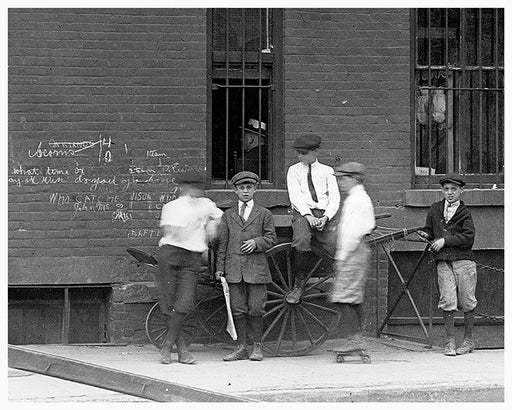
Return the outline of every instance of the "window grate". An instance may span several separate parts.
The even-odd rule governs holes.
[[[211,31],[209,80],[210,88],[209,118],[210,124],[210,164],[212,185],[227,187],[232,176],[237,172],[245,170],[257,173],[264,184],[271,184],[275,182],[275,170],[273,166],[276,148],[275,133],[276,126],[275,101],[275,75],[276,63],[273,39],[278,26],[275,22],[276,11],[272,9],[211,9],[209,15]]]
[[[470,185],[481,187],[503,186],[504,144],[504,47],[504,30],[503,9],[417,9],[412,13],[415,24],[414,43],[415,47],[414,94],[415,129],[414,135],[415,153],[414,181],[416,187],[429,187],[438,181],[439,176],[451,172],[457,172],[465,175]]]

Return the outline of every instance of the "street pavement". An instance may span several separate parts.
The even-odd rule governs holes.
[[[175,362],[169,365],[162,365],[159,361],[159,351],[152,345],[38,345],[23,346],[31,349],[71,359],[165,381],[263,402],[461,402],[505,403],[505,349],[479,350],[465,356],[445,357],[439,347],[429,348],[420,343],[407,342],[385,338],[366,338],[371,359],[371,364],[365,364],[356,359],[343,363],[337,363],[333,352],[329,351],[341,343],[337,340],[329,340],[309,355],[297,357],[267,357],[261,362],[242,361],[225,362],[221,359],[231,350],[229,345],[191,345],[191,351],[197,360],[197,365],[185,365]],[[46,376],[9,368],[8,387],[8,402],[50,402],[69,401],[142,402],[146,399]]]

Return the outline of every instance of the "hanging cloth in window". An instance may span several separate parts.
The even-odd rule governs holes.
[[[429,90],[425,89],[420,90],[420,94],[417,99],[416,108],[416,113],[417,121],[422,125],[426,125],[428,121],[429,101]]]
[[[446,101],[444,91],[440,89],[436,89],[438,90],[434,90],[432,100],[433,109],[432,110],[432,117],[434,121],[440,125],[437,126],[441,129],[445,126],[441,124],[445,122],[446,114]]]

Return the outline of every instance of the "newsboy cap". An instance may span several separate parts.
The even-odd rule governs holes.
[[[192,171],[188,172],[176,175],[174,179],[177,184],[190,185],[198,186],[205,185],[205,174],[200,172],[199,172]]]
[[[321,143],[321,139],[319,136],[306,134],[307,135],[302,135],[297,137],[294,142],[293,144],[293,148],[311,150],[319,148],[319,147]]]
[[[361,164],[357,162],[349,162],[342,165],[338,166],[334,168],[334,176],[353,175],[364,175],[366,171],[364,165]]]
[[[248,171],[241,171],[234,175],[231,180],[231,183],[235,186],[239,184],[245,183],[249,183],[256,184],[260,181],[258,175],[252,172]]]
[[[444,183],[449,182],[459,185],[460,187],[464,187],[466,183],[465,182],[464,177],[459,174],[453,173],[451,173],[441,177],[439,184],[440,183],[441,187]]]

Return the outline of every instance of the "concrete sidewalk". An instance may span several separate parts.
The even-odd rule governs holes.
[[[225,362],[221,359],[231,348],[224,345],[211,346],[191,345],[191,351],[199,362],[195,365],[184,365],[177,363],[162,365],[159,361],[159,351],[152,345],[136,346],[32,345],[26,347],[42,352],[183,385],[265,402],[328,402],[332,401],[391,402],[405,401],[416,402],[454,402],[461,401],[484,402],[504,402],[505,373],[504,350],[478,350],[471,354],[454,357],[445,357],[439,348],[428,349],[421,344],[384,338],[380,339],[367,338],[371,364],[364,364],[358,361],[337,364],[334,353],[328,351],[338,345],[340,341],[330,340],[309,355],[298,357],[267,357],[261,362],[242,361]],[[10,393],[14,381],[10,376],[9,381],[9,400],[21,400]]]

